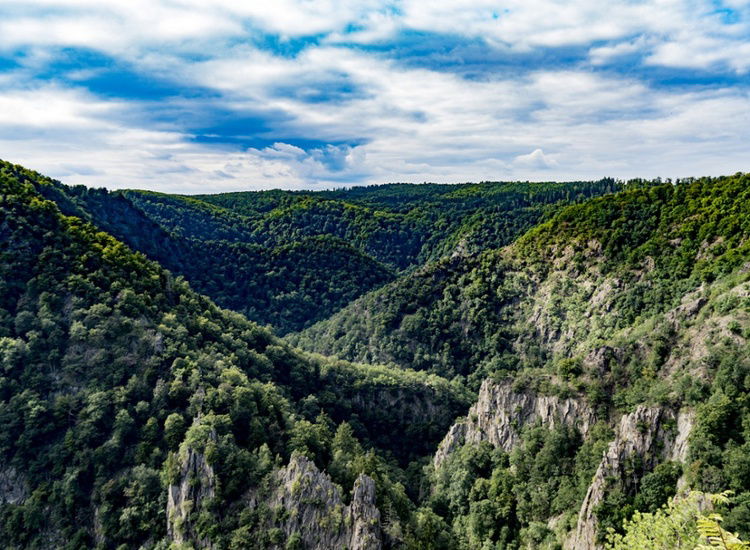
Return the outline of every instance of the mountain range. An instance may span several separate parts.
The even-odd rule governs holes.
[[[439,549],[601,548],[636,513],[655,513],[681,491],[734,492],[732,507],[722,508],[724,529],[750,536],[750,175],[714,178],[550,183],[395,184],[330,191],[270,191],[191,196],[71,187],[9,162],[0,164],[0,531],[8,548]]]

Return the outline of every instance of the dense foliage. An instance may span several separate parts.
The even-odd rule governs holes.
[[[565,427],[552,430],[536,427],[526,432],[520,445],[509,455],[483,442],[479,445],[467,445],[451,456],[448,462],[434,473],[434,489],[428,502],[430,510],[445,521],[446,538],[452,542],[444,548],[474,549],[479,548],[555,547],[559,535],[574,527],[577,513],[602,453],[611,434],[606,425],[599,425],[589,441],[583,442],[576,430]],[[554,525],[548,525],[547,519],[556,517]]]
[[[173,272],[185,276],[192,286],[218,303],[262,324],[270,324],[284,331],[301,328],[336,311],[357,296],[394,278],[391,270],[337,238],[326,235],[308,237],[290,241],[271,247],[256,242],[245,228],[249,221],[195,201],[145,193],[110,193],[103,189],[71,188],[49,181],[35,179],[39,191],[59,204],[64,213],[81,217],[90,221]],[[161,223],[170,216],[180,222],[178,227]]]
[[[190,197],[138,191],[110,193],[103,189],[72,188],[39,176],[31,179],[41,193],[56,202],[64,213],[88,220],[176,274],[182,275],[199,291],[223,306],[242,313],[249,319],[272,326],[279,332],[297,331],[331,315],[358,296],[393,279],[397,272],[460,247],[475,250],[507,243],[561,205],[617,189],[617,184],[610,180],[564,184],[506,184],[399,186],[372,187],[352,191],[301,193],[275,191]],[[5,164],[6,171],[14,171],[13,165]]]
[[[636,511],[653,512],[671,496],[681,475],[692,487],[713,492],[729,488],[737,492],[736,505],[725,517],[726,528],[750,536],[750,478],[747,474],[750,379],[750,176],[739,176],[674,182],[633,182],[628,190],[567,208],[505,249],[442,259],[363,297],[329,319],[289,339],[297,345],[358,361],[388,362],[466,381],[475,389],[486,376],[514,377],[516,385],[561,396],[582,395],[606,418],[629,412],[642,403],[697,410],[686,470],[666,462],[645,475],[636,489],[612,489],[595,511],[600,526],[617,528]],[[509,516],[499,523],[518,530],[512,540],[532,540],[529,529],[537,525],[532,545],[540,544],[551,528],[538,526],[538,517],[554,517],[560,510],[550,509],[537,517]],[[466,500],[461,512],[434,510],[468,546],[483,540],[465,532],[462,518],[480,519]],[[582,493],[563,488],[564,474],[553,474],[554,495],[571,495],[568,505],[575,508]],[[536,484],[526,498],[532,501],[548,493],[543,484]],[[473,470],[464,463],[445,475],[462,476]],[[519,494],[520,481],[514,481],[513,494]],[[498,505],[502,497],[488,499]],[[481,476],[491,480],[489,469]]]
[[[477,381],[495,370],[542,366],[556,359],[549,349],[563,328],[578,332],[578,348],[593,341],[608,341],[621,331],[674,308],[687,293],[734,272],[750,258],[750,177],[741,175],[727,178],[680,181],[676,184],[656,182],[632,182],[627,190],[566,208],[550,221],[538,226],[506,249],[492,250],[476,255],[455,255],[429,265],[355,301],[349,307],[290,340],[299,345],[323,353],[369,362],[389,362],[420,370],[430,370],[445,376],[468,376],[478,371]],[[597,324],[582,318],[585,298],[596,299],[592,289],[608,289],[606,310],[591,311]],[[668,340],[670,334],[658,334]]]
[[[176,451],[183,446],[205,450],[207,433],[213,434],[211,460],[219,481],[219,498],[229,504],[256,485],[295,451],[305,453],[348,491],[357,473],[370,472],[378,484],[380,500],[398,512],[392,521],[408,521],[409,503],[399,479],[407,475],[385,456],[405,461],[428,453],[455,416],[467,405],[464,391],[439,378],[382,367],[359,366],[300,354],[240,315],[220,309],[155,264],[81,219],[62,215],[55,204],[42,198],[28,182],[37,175],[15,167],[0,172],[0,473],[5,501],[0,502],[0,527],[6,546],[78,548],[152,545],[165,538],[165,484],[170,483]],[[261,520],[222,506],[198,527],[204,535],[214,534],[219,545]],[[235,547],[265,547],[262,531],[249,540],[241,539]],[[419,444],[401,439],[407,433]]]
[[[707,494],[699,492],[692,492],[671,499],[664,506],[652,513],[635,513],[632,519],[624,521],[624,534],[609,532],[607,548],[611,550],[627,550],[635,548],[642,550],[707,550],[711,549],[738,550],[750,547],[750,543],[742,541],[739,536],[724,529],[721,525],[723,519],[721,515],[710,510],[715,507],[727,507],[731,501],[730,492],[719,494]]]
[[[255,235],[265,243],[278,244],[306,236],[326,234],[342,238],[374,258],[397,269],[405,269],[452,252],[459,243],[463,249],[473,251],[495,248],[507,244],[561,206],[620,189],[620,185],[610,178],[596,182],[543,183],[515,183],[485,182],[478,184],[446,185],[429,184],[419,185],[394,184],[318,192],[250,192],[198,196],[204,201],[250,217],[255,221]]]
[[[622,468],[627,484],[608,477],[606,495],[593,510],[601,543],[607,535],[614,548],[632,547],[649,538],[668,545],[677,535],[696,545],[713,532],[750,539],[750,177],[744,175],[673,182],[538,184],[393,185],[337,191],[240,193],[194,197],[71,188],[5,162],[0,165],[0,533],[8,548],[167,548],[174,541],[165,518],[169,487],[201,485],[198,473],[184,474],[188,458],[204,457],[214,476],[210,499],[189,513],[190,535],[217,548],[304,548],[301,534],[285,535],[279,525],[300,510],[267,507],[278,473],[297,456],[307,457],[334,482],[348,504],[360,473],[374,479],[384,547],[451,550],[557,548],[568,539],[604,453],[609,451],[621,417],[644,404],[694,418],[686,459],[629,456]],[[589,407],[596,418],[584,438],[575,424],[538,421],[519,429],[517,445],[507,452],[485,440],[466,440],[438,466],[430,459],[452,423],[467,410],[480,383],[488,377],[509,383],[516,395],[572,400]],[[672,534],[678,485],[709,492],[734,491],[733,503],[718,516],[692,517]],[[309,328],[281,339],[256,321],[287,331]],[[520,425],[521,405],[508,412],[511,425]],[[343,521],[338,508],[321,522]],[[659,428],[674,435],[676,424]]]

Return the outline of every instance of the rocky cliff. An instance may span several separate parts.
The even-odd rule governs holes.
[[[298,539],[304,549],[323,550],[337,548],[346,548],[350,550],[377,550],[382,548],[380,525],[380,513],[376,507],[374,480],[362,473],[355,482],[350,504],[345,506],[339,489],[326,474],[317,469],[314,463],[303,456],[295,454],[288,465],[274,474],[274,488],[269,498],[263,499],[262,504],[268,507],[273,515],[270,527],[277,527],[283,532],[285,540]],[[251,506],[261,505],[261,501],[252,498]],[[276,549],[285,547],[281,544]]]
[[[193,527],[193,512],[199,512],[204,503],[215,496],[216,478],[213,468],[208,463],[204,454],[188,446],[184,446],[181,450],[179,455],[180,469],[177,483],[168,486],[167,515],[167,529],[169,537],[176,543],[181,544],[191,541],[197,548],[213,548],[209,541],[200,539],[195,533]],[[215,432],[211,432],[209,438],[215,441],[216,437]]]
[[[0,467],[0,505],[5,504],[21,504],[28,496],[28,489],[26,481],[20,473],[13,467],[8,466],[6,467]]]
[[[498,382],[488,379],[482,384],[477,401],[470,409],[468,417],[454,424],[439,446],[434,458],[433,465],[438,469],[454,450],[466,443],[490,442],[494,446],[509,452],[519,442],[520,434],[523,428],[538,423],[552,429],[560,425],[575,426],[586,437],[595,420],[594,410],[582,399],[542,395],[527,390],[519,391],[514,390],[511,381]]]
[[[663,407],[650,407],[642,405],[633,412],[622,416],[615,427],[615,436],[604,453],[579,512],[576,528],[565,541],[565,548],[579,550],[592,550],[597,548],[597,522],[595,510],[604,499],[608,491],[616,487],[627,492],[636,491],[641,478],[658,464],[667,460],[684,462],[687,456],[689,435],[693,425],[693,411],[683,410],[678,413]],[[582,398],[547,396],[528,390],[514,390],[511,382],[496,382],[488,379],[483,383],[477,401],[470,410],[468,417],[454,424],[439,446],[432,463],[437,470],[452,453],[464,445],[485,441],[508,452],[519,444],[523,427],[538,424],[551,428],[561,425],[576,427],[585,439],[596,421],[595,411]]]
[[[328,475],[318,470],[314,463],[302,455],[294,454],[287,466],[272,472],[268,486],[247,496],[246,507],[267,510],[265,530],[279,532],[278,543],[270,546],[268,550],[281,550],[289,544],[309,550],[324,550],[343,547],[349,550],[379,550],[383,547],[380,524],[380,513],[376,506],[375,482],[363,473],[355,480],[350,503],[346,506],[339,487],[333,483]],[[178,545],[186,544],[196,548],[213,548],[211,541],[203,539],[194,530],[194,518],[215,494],[216,486],[215,473],[203,454],[191,448],[182,448],[180,455],[180,469],[178,481],[168,488],[167,518],[169,538]]]
[[[569,549],[582,550],[599,548],[597,541],[597,523],[595,509],[604,499],[608,490],[616,486],[632,491],[637,487],[643,474],[651,470],[658,464],[666,460],[685,461],[687,454],[687,440],[693,424],[693,414],[689,411],[681,411],[677,414],[665,408],[640,406],[634,412],[623,416],[618,424],[615,437],[604,454],[581,507],[575,532],[564,546]],[[639,468],[631,467],[634,462],[640,464]]]

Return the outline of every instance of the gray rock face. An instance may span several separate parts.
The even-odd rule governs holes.
[[[677,432],[673,441],[669,460],[673,461],[686,462],[689,449],[688,445],[689,443],[688,439],[693,428],[695,417],[695,411],[688,409],[681,409],[677,416]]]
[[[304,548],[312,550],[323,550],[346,547],[350,550],[379,550],[382,546],[380,523],[380,514],[375,504],[375,484],[371,478],[362,473],[355,482],[351,502],[348,506],[344,505],[338,487],[308,459],[301,455],[294,455],[287,466],[276,473],[276,487],[269,499],[264,502],[277,516],[285,519],[275,525],[283,531],[287,539],[293,536],[299,537]]]
[[[593,550],[599,548],[596,543],[598,525],[594,510],[604,499],[608,490],[615,486],[631,491],[637,488],[642,475],[652,470],[658,463],[668,460],[685,462],[688,450],[688,438],[692,429],[694,416],[692,411],[684,410],[677,413],[661,407],[640,406],[633,413],[622,416],[615,430],[615,437],[604,454],[580,510],[576,529],[565,542],[565,548],[572,550]],[[520,442],[520,433],[523,427],[538,423],[549,428],[564,425],[578,428],[585,439],[596,420],[593,409],[582,399],[538,395],[530,391],[514,391],[510,383],[487,380],[482,385],[477,402],[470,410],[468,417],[453,425],[439,446],[433,461],[435,468],[439,468],[452,453],[465,444],[485,441],[508,452]],[[599,360],[603,363],[612,350],[602,349],[592,361]],[[628,467],[636,458],[642,467],[635,469]]]
[[[0,505],[5,504],[22,504],[28,496],[28,488],[25,479],[12,467],[8,466],[6,467],[0,467]]]
[[[539,423],[551,429],[562,425],[576,427],[585,439],[596,420],[593,409],[582,399],[540,395],[530,391],[514,391],[510,382],[495,382],[488,379],[482,384],[477,401],[471,408],[467,419],[462,420],[452,426],[436,452],[433,463],[436,468],[440,467],[450,454],[465,443],[476,443],[486,441],[508,452],[519,442],[520,432],[524,426]]]
[[[260,492],[246,495],[246,505],[252,508],[263,507],[271,512],[266,521],[265,529],[279,529],[284,535],[279,545],[271,545],[270,549],[282,549],[290,538],[297,538],[305,550],[323,550],[345,548],[349,550],[379,550],[383,547],[380,522],[380,513],[377,508],[375,482],[362,473],[355,482],[350,505],[345,505],[338,487],[306,457],[294,454],[288,465],[273,472],[268,488]],[[169,486],[167,504],[167,532],[171,542],[193,548],[214,548],[212,541],[200,538],[193,527],[194,514],[200,511],[216,493],[216,475],[204,454],[195,449],[183,445],[179,457],[180,469],[176,483]],[[216,434],[212,430],[208,439],[216,440]]]
[[[382,548],[382,543],[380,529],[380,513],[376,506],[376,494],[374,480],[368,476],[361,474],[355,482],[352,500],[348,508],[348,516],[352,525],[349,548],[353,550],[376,550]]]
[[[639,406],[634,412],[622,417],[617,428],[615,437],[604,454],[588,490],[579,514],[576,530],[564,547],[571,549],[584,550],[600,548],[596,541],[598,526],[594,510],[604,499],[608,490],[615,484],[627,490],[632,490],[639,484],[642,472],[650,471],[659,463],[666,460],[685,460],[687,452],[687,439],[693,424],[693,414],[685,410],[676,415],[671,411],[660,407]],[[643,467],[634,472],[627,464],[637,457]],[[676,421],[676,430],[664,426],[674,426]]]
[[[190,517],[192,512],[200,509],[205,501],[214,497],[216,482],[214,470],[207,462],[204,454],[188,447],[180,450],[180,470],[178,483],[168,487],[167,515],[167,529],[169,538],[177,544],[181,544],[189,542],[198,548],[212,548],[210,541],[200,539],[194,532]],[[216,435],[212,433],[214,440]]]

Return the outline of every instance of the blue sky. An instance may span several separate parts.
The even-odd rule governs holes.
[[[268,188],[325,188],[387,182],[578,179],[717,175],[750,170],[750,2],[737,0],[581,1],[538,0],[392,1],[275,0],[271,2],[222,0],[3,0],[0,4],[0,158],[20,163],[70,183],[113,188],[143,188],[186,193]]]

